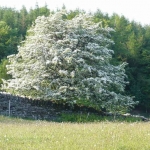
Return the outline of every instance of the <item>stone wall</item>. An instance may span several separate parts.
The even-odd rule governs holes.
[[[22,118],[35,119],[45,120],[49,120],[53,121],[58,119],[60,114],[62,112],[62,108],[61,111],[58,106],[56,106],[51,102],[44,101],[34,100],[27,98],[16,96],[11,95],[7,93],[0,93],[0,115],[10,116]]]

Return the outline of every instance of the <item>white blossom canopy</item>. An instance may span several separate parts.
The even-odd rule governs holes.
[[[100,23],[94,23],[92,20],[92,15],[84,14],[80,14],[71,20],[65,19],[66,13],[65,11],[61,11],[46,17],[42,16],[37,18],[34,24],[28,32],[28,35],[25,40],[18,49],[18,54],[9,56],[10,65],[7,66],[8,74],[12,74],[12,79],[4,81],[3,88],[5,90],[18,95],[24,95],[35,99],[39,99],[61,101],[69,103],[87,103],[92,106],[95,106],[99,108],[105,108],[109,110],[120,110],[132,106],[134,103],[131,97],[122,95],[127,82],[124,80],[126,76],[124,68],[126,64],[124,63],[118,66],[114,66],[109,63],[114,51],[107,48],[114,42],[109,39],[111,28],[102,28]]]

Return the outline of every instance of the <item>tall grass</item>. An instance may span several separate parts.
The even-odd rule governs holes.
[[[110,122],[88,123],[60,123],[41,121],[33,121],[18,119],[12,119],[5,117],[0,116],[0,150],[150,150],[150,123],[145,123],[137,122],[133,123],[121,122],[123,123],[117,122]]]

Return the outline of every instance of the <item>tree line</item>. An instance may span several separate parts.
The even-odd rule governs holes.
[[[95,23],[102,22],[102,27],[109,27],[113,28],[116,32],[112,32],[111,37],[115,44],[110,47],[114,52],[113,58],[111,63],[118,65],[126,61],[128,64],[126,67],[126,73],[128,77],[127,79],[129,83],[126,87],[125,91],[127,95],[135,96],[134,100],[139,102],[138,107],[143,109],[147,111],[150,107],[150,79],[149,74],[150,60],[149,62],[150,56],[150,25],[143,26],[139,23],[133,21],[129,21],[128,19],[123,16],[119,16],[118,14],[114,14],[110,16],[106,13],[102,13],[99,9],[94,14],[93,20]],[[12,54],[17,53],[17,46],[19,46],[21,41],[25,39],[26,35],[28,34],[27,31],[38,16],[49,16],[49,14],[53,14],[55,12],[48,9],[47,5],[40,7],[36,4],[35,8],[28,11],[24,5],[20,11],[13,8],[0,7],[0,66],[0,79],[4,78],[7,79],[12,77],[6,73],[6,66],[8,63],[7,56]],[[75,9],[77,10],[70,11],[66,17],[70,19],[74,18],[78,13],[84,13],[84,10]],[[2,83],[1,79],[0,83]]]

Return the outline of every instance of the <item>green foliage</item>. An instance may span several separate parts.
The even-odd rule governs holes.
[[[2,21],[0,21],[0,60],[8,55],[16,52],[17,43],[17,39],[16,34],[17,30],[15,29],[13,29],[9,26],[8,26],[6,22]]]
[[[73,19],[73,18],[81,13],[86,13],[84,11],[77,9],[73,11],[71,10],[69,11],[67,15],[67,19],[69,20]]]
[[[9,64],[7,59],[3,59],[0,64],[0,86],[1,88],[2,80],[3,79],[5,79],[6,80],[11,78],[11,76],[7,74],[6,64],[7,66]]]

